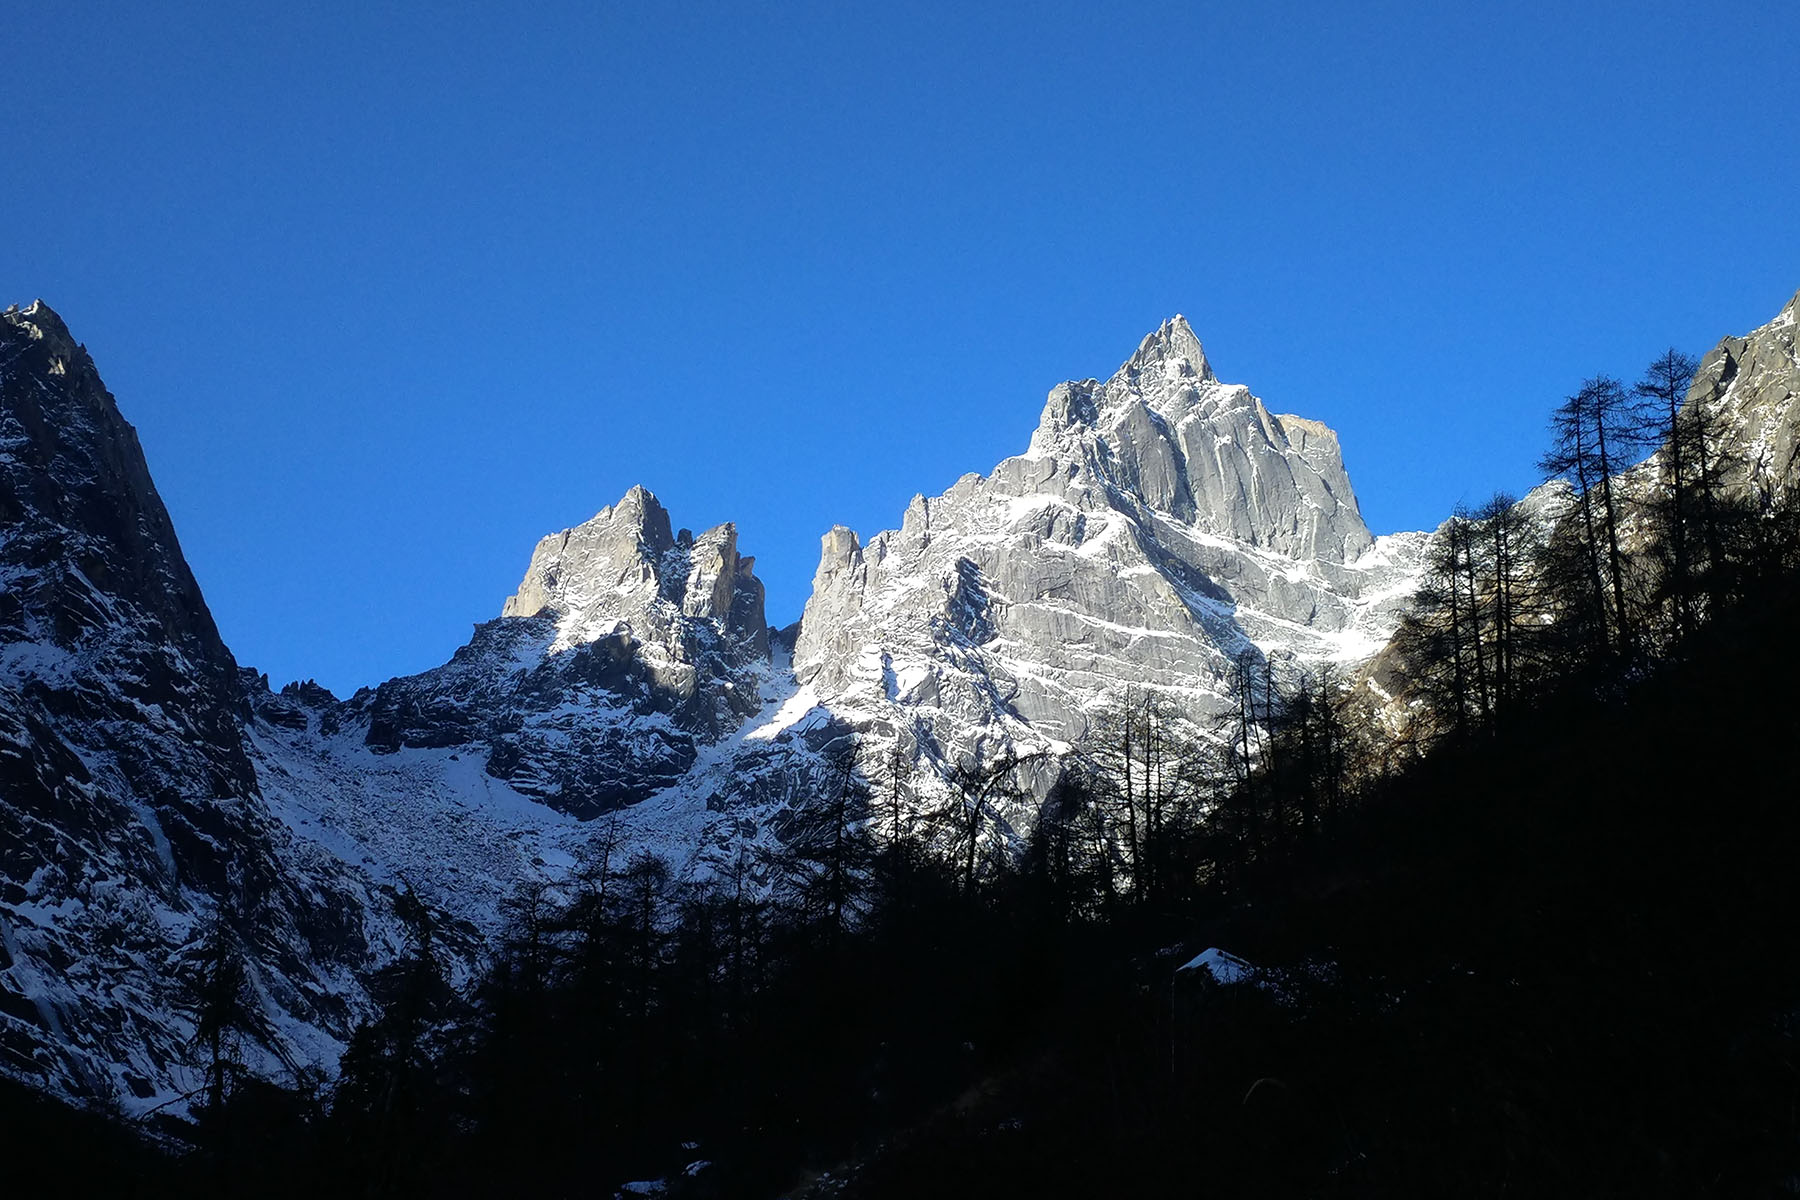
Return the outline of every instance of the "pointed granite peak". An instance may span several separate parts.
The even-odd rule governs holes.
[[[23,308],[13,305],[0,314],[0,319],[21,330],[34,341],[42,344],[41,348],[49,355],[66,360],[76,355],[80,348],[60,316],[40,298]]]
[[[633,485],[616,504],[603,509],[592,519],[579,528],[601,525],[610,527],[622,533],[634,532],[647,551],[660,554],[676,544],[670,515],[653,493],[643,485]]]
[[[1121,367],[1121,374],[1134,374],[1157,369],[1166,377],[1185,376],[1201,381],[1216,382],[1216,378],[1208,361],[1201,343],[1184,316],[1176,314],[1144,338],[1135,354]]]
[[[641,484],[632,486],[616,504],[602,510],[603,513],[611,514],[616,518],[631,514],[642,514],[650,520],[655,520],[654,514],[660,514],[667,521],[667,513],[653,492]]]
[[[503,616],[532,616],[549,607],[568,613],[588,606],[595,597],[615,591],[646,589],[653,595],[658,589],[657,572],[663,555],[676,546],[671,518],[652,492],[640,485],[632,487],[616,504],[604,508],[585,523],[541,539],[518,591],[506,600]]]
[[[1063,384],[1051,392],[1025,458],[1085,464],[1121,494],[1206,533],[1299,558],[1342,563],[1351,560],[1373,542],[1351,491],[1337,435],[1317,420],[1275,415],[1246,386],[1219,382],[1187,320],[1177,314],[1144,339],[1135,354],[1104,384],[1090,380]]]
[[[821,539],[821,556],[814,580],[814,594],[818,593],[836,574],[859,567],[863,560],[861,544],[857,534],[847,527],[840,524],[832,527]]]
[[[592,641],[626,625],[641,639],[677,638],[681,619],[707,621],[747,641],[757,655],[767,657],[763,585],[754,577],[754,558],[738,554],[736,524],[727,521],[696,535],[685,528],[675,535],[668,512],[648,489],[635,485],[614,505],[605,508],[585,523],[541,539],[516,593],[505,601],[503,617],[557,616],[557,650]]]

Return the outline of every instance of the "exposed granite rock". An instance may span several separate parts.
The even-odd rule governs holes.
[[[1709,413],[1722,414],[1732,445],[1738,449],[1732,460],[1730,482],[1747,489],[1761,479],[1782,494],[1795,483],[1800,458],[1800,358],[1800,293],[1796,293],[1772,321],[1743,337],[1725,338],[1703,358],[1685,403],[1704,405]]]
[[[1231,663],[1241,654],[1353,663],[1382,645],[1410,588],[1422,535],[1374,540],[1360,516],[1333,432],[1317,422],[1273,414],[1245,387],[1220,383],[1190,327],[1178,316],[1152,333],[1109,380],[1064,383],[1051,391],[1027,453],[1000,463],[989,476],[966,475],[939,498],[915,497],[898,528],[862,541],[842,526],[827,533],[794,653],[796,677],[832,715],[874,741],[904,740],[911,754],[940,766],[996,754],[1037,756],[1039,790],[1055,775],[1050,761],[1085,734],[1091,715],[1125,686],[1166,694],[1203,727],[1222,707]]]
[[[586,523],[540,540],[517,592],[504,603],[502,618],[476,627],[474,638],[443,667],[387,682],[350,700],[348,710],[367,725],[366,744],[382,750],[468,746],[485,755],[489,772],[524,794],[583,819],[638,801],[679,781],[703,746],[731,731],[760,706],[758,671],[769,663],[769,635],[753,558],[738,555],[735,527],[728,522],[695,536],[673,534],[668,513],[647,489],[636,487]]]
[[[1146,337],[1136,353],[1103,385],[1091,380],[1063,385],[1052,392],[1027,456],[1080,460],[1094,475],[1155,510],[1195,529],[1294,557],[1342,563],[1365,551],[1373,540],[1361,518],[1334,433],[1319,422],[1272,414],[1245,386],[1220,384],[1188,322],[1177,316]]]

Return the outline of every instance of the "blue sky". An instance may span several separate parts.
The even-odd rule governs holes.
[[[1378,532],[1435,525],[1456,501],[1532,485],[1547,409],[1592,372],[1631,375],[1668,344],[1696,353],[1769,319],[1800,285],[1799,5],[1768,3],[1011,5],[388,5],[20,5],[3,23],[1,302],[46,298],[70,322],[141,435],[154,475],[227,641],[246,664],[348,690],[443,661],[516,585],[537,537],[580,521],[642,481],[690,528],[735,519],[781,624],[799,615],[825,528],[842,522],[866,534],[896,524],[908,499],[1023,449],[1051,385],[1110,372],[1164,316],[1187,313],[1222,378],[1338,428],[1365,517]]]

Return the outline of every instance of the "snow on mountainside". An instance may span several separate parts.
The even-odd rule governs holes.
[[[859,742],[864,765],[897,748],[914,762],[912,791],[927,794],[969,754],[1035,755],[1040,796],[1091,710],[1124,683],[1165,691],[1200,721],[1220,708],[1227,666],[1241,653],[1352,664],[1382,644],[1411,585],[1419,535],[1372,539],[1357,510],[1333,435],[1318,423],[1273,415],[1245,388],[1218,383],[1192,331],[1178,317],[1153,334],[1111,381],[1064,384],[1053,392],[1028,453],[910,508],[902,528],[862,544],[847,530],[832,531],[793,654],[770,639],[752,559],[739,555],[733,527],[678,533],[654,495],[639,487],[586,523],[541,540],[517,592],[446,665],[340,700],[308,686],[253,693],[249,741],[263,793],[290,828],[388,887],[405,883],[473,929],[494,928],[502,899],[524,878],[562,875],[600,828],[672,859],[680,875],[706,872],[808,820],[808,804],[838,767],[834,748]],[[1021,834],[1033,815],[1023,808],[1008,818]]]
[[[583,525],[542,539],[516,595],[445,666],[338,701],[303,689],[259,700],[254,742],[262,784],[297,830],[327,839],[348,862],[408,882],[477,926],[492,920],[498,898],[526,874],[556,875],[594,832],[542,810],[583,818],[615,812],[630,845],[667,852],[682,871],[707,871],[758,840],[783,837],[836,766],[830,747],[859,742],[864,765],[886,760],[895,746],[917,766],[911,789],[925,793],[971,754],[1035,755],[1039,795],[1094,709],[1124,684],[1164,691],[1201,722],[1221,708],[1228,666],[1241,654],[1354,664],[1382,644],[1411,585],[1421,534],[1373,539],[1357,511],[1334,435],[1318,423],[1273,415],[1245,388],[1218,383],[1192,331],[1178,317],[1154,333],[1110,381],[1064,384],[1053,392],[1028,453],[910,507],[903,528],[862,543],[846,529],[831,532],[790,665],[762,622],[762,590],[730,527],[677,535],[656,497],[639,487]]]
[[[267,1022],[280,1036],[260,1053],[262,1070],[335,1059],[344,1037],[370,1006],[359,979],[395,946],[387,899],[305,837],[296,837],[268,812],[238,726],[244,709],[237,671],[183,558],[133,432],[59,318],[41,303],[0,314],[0,791],[0,1071],[52,1092],[119,1102],[128,1112],[156,1108],[196,1085],[193,1014],[186,1003],[203,924],[226,903],[243,909],[246,963]]]
[[[1371,537],[1356,505],[1335,435],[1317,422],[1273,413],[1244,386],[1221,383],[1184,319],[1165,322],[1110,379],[1065,383],[1052,390],[1026,452],[909,506],[898,528],[863,539],[843,527],[826,533],[813,593],[792,643],[767,630],[761,586],[730,525],[690,535],[641,487],[583,524],[541,540],[516,593],[445,665],[340,699],[309,683],[273,691],[222,646],[126,423],[61,321],[39,304],[0,322],[0,948],[0,1070],[51,1090],[151,1107],[198,1083],[181,985],[202,922],[226,902],[255,906],[251,965],[280,1050],[255,1064],[272,1075],[304,1062],[331,1067],[350,1029],[372,1009],[364,982],[399,949],[392,898],[409,887],[438,910],[455,974],[466,981],[521,880],[561,878],[601,833],[670,858],[678,879],[704,874],[804,823],[853,744],[868,771],[900,754],[921,804],[960,766],[1023,756],[1031,794],[1008,801],[999,836],[1024,835],[1063,758],[1122,688],[1163,694],[1202,726],[1221,709],[1235,659],[1355,668],[1386,642],[1414,585],[1428,534]],[[1695,388],[1714,387],[1767,460],[1791,473],[1796,369],[1793,303],[1776,323],[1710,354]]]
[[[128,1094],[147,1108],[192,1085],[195,1054],[179,981],[204,916],[253,892],[267,922],[251,951],[266,1010],[283,1039],[263,1070],[334,1061],[351,1026],[371,1009],[362,981],[398,948],[391,898],[409,887],[441,911],[464,979],[520,880],[563,876],[604,822],[630,849],[663,852],[683,876],[711,869],[802,821],[848,743],[909,751],[923,766],[916,790],[984,748],[1061,752],[1080,736],[1085,713],[1122,682],[1164,690],[1201,715],[1217,704],[1224,665],[1242,652],[1352,662],[1379,641],[1408,585],[1417,538],[1372,539],[1357,512],[1333,434],[1317,423],[1273,415],[1244,388],[1219,384],[1185,321],[1166,323],[1111,380],[1056,388],[1027,454],[912,506],[901,529],[862,543],[846,530],[832,531],[796,647],[770,643],[760,585],[729,524],[691,536],[641,487],[588,522],[540,541],[517,593],[444,666],[339,700],[311,684],[272,691],[221,645],[129,432],[86,357],[43,306],[7,315],[5,365],[5,676],[0,676],[7,845],[0,905],[0,1068],[68,1094]]]
[[[1125,687],[1164,694],[1201,727],[1224,708],[1233,662],[1245,654],[1297,664],[1356,663],[1384,644],[1413,585],[1424,534],[1373,538],[1360,516],[1333,432],[1314,421],[1272,414],[1245,386],[1220,383],[1188,323],[1178,316],[1150,335],[1110,380],[1064,383],[1051,392],[1026,454],[1002,461],[989,476],[966,475],[940,498],[915,497],[900,527],[863,542],[842,527],[828,534],[796,647],[796,672],[826,710],[873,741],[898,742],[914,759],[947,771],[1000,755],[1032,759],[1033,791],[1041,797],[1063,752],[1082,738],[1095,711]]]
[[[386,886],[408,886],[471,931],[499,928],[502,902],[525,880],[562,878],[596,837],[616,837],[626,853],[653,852],[670,859],[680,879],[715,868],[792,821],[827,766],[814,752],[838,733],[804,698],[798,703],[786,647],[772,643],[752,558],[738,555],[734,527],[678,533],[653,493],[637,486],[587,523],[542,539],[516,594],[444,666],[339,699],[312,684],[252,688],[249,744],[262,790],[287,826]]]
[[[680,779],[695,761],[698,748],[735,729],[760,707],[758,669],[769,661],[769,636],[753,559],[737,555],[735,527],[725,524],[699,535],[672,533],[669,516],[652,494],[640,486],[581,526],[542,540],[517,594],[506,601],[501,618],[477,627],[474,638],[443,667],[383,684],[352,699],[352,718],[365,726],[367,744],[380,750],[477,745],[491,775],[550,806],[585,817],[638,801]]]

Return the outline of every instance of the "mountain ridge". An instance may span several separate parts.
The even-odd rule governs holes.
[[[206,927],[238,904],[257,915],[242,931],[242,951],[272,1036],[251,1054],[261,1071],[278,1071],[292,1054],[330,1056],[370,1004],[356,976],[383,952],[385,903],[354,876],[274,819],[264,803],[241,726],[248,714],[236,662],[220,638],[184,558],[137,441],[85,353],[46,304],[0,313],[0,733],[0,1067],[37,1087],[149,1109],[191,1087],[193,1016],[185,997]]]
[[[0,617],[0,828],[19,850],[0,857],[0,1069],[62,1094],[127,1096],[138,1109],[168,1103],[191,1085],[194,1053],[177,983],[203,923],[256,890],[276,917],[249,953],[287,1053],[259,1059],[257,1070],[278,1075],[291,1059],[330,1063],[372,1003],[365,983],[402,945],[393,900],[410,891],[441,914],[457,980],[467,981],[520,884],[566,878],[597,837],[668,857],[679,880],[749,865],[754,887],[773,882],[749,851],[776,846],[804,827],[848,760],[871,783],[903,763],[899,787],[919,813],[942,807],[961,772],[1007,763],[1019,785],[995,801],[982,835],[1001,850],[1019,845],[1084,735],[1126,691],[1167,697],[1203,737],[1229,702],[1232,672],[1246,662],[1278,672],[1357,667],[1382,648],[1416,582],[1429,533],[1373,536],[1362,517],[1336,434],[1320,422],[1273,411],[1246,386],[1223,383],[1185,318],[1163,321],[1106,380],[1067,381],[1050,390],[1025,452],[908,504],[898,526],[863,538],[841,525],[823,535],[813,591],[797,629],[770,631],[760,582],[731,522],[692,535],[640,484],[586,521],[538,540],[517,589],[445,664],[339,698],[313,685],[281,688],[238,665],[216,633],[129,426],[63,323],[39,302],[0,324],[0,569],[8,582]],[[1773,324],[1708,355],[1696,385],[1743,397],[1744,435],[1793,462],[1792,344],[1758,335],[1792,328],[1800,294]],[[19,763],[47,763],[86,789],[80,809]],[[60,438],[112,473],[55,469]],[[42,869],[63,844],[86,846],[75,876]],[[131,981],[132,1004],[109,1000],[108,972]],[[94,963],[87,975],[53,978],[69,963]],[[137,950],[113,944],[122,922]]]

